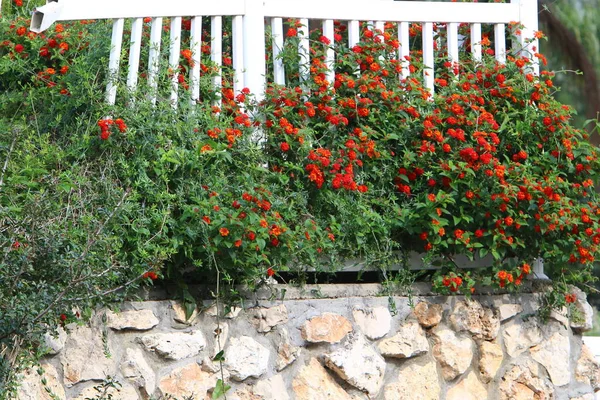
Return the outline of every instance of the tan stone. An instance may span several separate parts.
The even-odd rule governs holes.
[[[288,320],[287,307],[283,304],[271,308],[259,307],[250,311],[253,316],[253,323],[256,327],[258,332],[264,333],[269,332],[276,326],[287,322]]]
[[[575,376],[576,380],[589,385],[596,391],[600,390],[600,363],[595,358],[589,347],[584,344],[582,346],[581,353],[576,365]]]
[[[287,329],[283,328],[278,328],[279,331],[280,341],[278,345],[277,352],[278,355],[276,363],[276,368],[278,372],[282,370],[295,361],[298,357],[301,351],[299,347],[295,346],[291,343]]]
[[[433,330],[435,343],[432,354],[442,367],[442,374],[445,380],[449,381],[454,379],[461,374],[465,372],[470,365],[473,357],[473,343],[471,339],[467,337],[460,337],[454,332],[444,325],[438,325]]]
[[[65,400],[66,398],[65,391],[60,382],[57,370],[52,364],[42,364],[43,374],[41,375],[38,373],[37,368],[26,370],[21,379],[19,389],[17,393],[17,400]],[[54,398],[47,392],[46,388],[56,397]],[[42,379],[46,379],[46,385],[42,384]]]
[[[538,362],[546,368],[554,385],[561,386],[568,384],[570,381],[571,370],[570,372],[570,342],[568,336],[563,335],[559,332],[555,332],[550,338],[545,340],[540,344],[531,348],[531,354],[533,359]]]
[[[123,377],[129,380],[134,386],[138,388],[148,397],[154,392],[156,385],[156,378],[154,372],[145,359],[142,349],[137,348],[127,348],[124,355],[120,368]]]
[[[313,343],[327,342],[328,343],[338,343],[353,329],[351,323],[344,317],[340,315],[332,313],[323,313],[322,315],[314,317],[304,323],[301,329],[302,338],[307,341]]]
[[[177,322],[188,325],[192,325],[196,319],[199,313],[198,307],[195,307],[190,316],[186,316],[186,310],[184,306],[179,302],[173,302],[171,308],[172,306],[172,313],[173,319]]]
[[[443,310],[441,305],[437,304],[433,304],[426,301],[421,301],[414,308],[413,312],[421,326],[426,328],[430,328],[435,326],[441,322]]]
[[[519,304],[501,304],[498,308],[498,314],[500,321],[504,321],[522,312],[523,311],[523,307]]]
[[[397,382],[385,386],[384,391],[384,400],[439,400],[441,397],[441,388],[435,363],[431,360],[417,359],[419,360],[410,361],[402,365],[399,374]]]
[[[242,310],[242,308],[234,306],[229,308],[229,307],[224,310],[223,309],[221,305],[220,309],[221,309],[220,315],[225,318],[229,319],[233,319],[237,317],[240,313]],[[216,304],[214,304],[207,309],[206,309],[205,313],[210,316],[216,317],[218,313],[217,314],[217,309]]]
[[[595,400],[595,396],[593,393],[589,393],[581,396],[575,397],[571,397],[570,400]]]
[[[86,400],[99,398],[100,395],[104,394],[103,399],[120,400],[139,400],[140,398],[134,387],[125,383],[114,387],[107,387],[105,393],[105,388],[97,384],[95,385],[90,385],[85,388],[75,397],[71,398],[71,400]]]
[[[381,307],[368,308],[361,306],[355,306],[353,309],[353,317],[357,325],[363,334],[368,338],[372,340],[378,339],[386,335],[389,331],[391,327],[391,315],[387,307]]]
[[[200,353],[206,347],[206,340],[200,330],[186,332],[171,332],[146,335],[139,339],[142,344],[147,351],[153,351],[167,359],[178,360],[194,356]]]
[[[575,308],[578,312],[576,313],[578,316],[577,320],[571,320],[570,327],[578,332],[585,332],[591,330],[593,327],[593,319],[594,321],[593,309],[587,301],[587,294],[580,289],[576,287],[571,285],[569,288],[571,292],[576,295],[576,301],[574,304]]]
[[[540,366],[531,360],[525,360],[524,362],[513,366],[507,370],[499,381],[500,383],[498,387],[499,395],[500,400],[524,400],[528,399],[537,400],[550,400],[554,398],[554,390],[552,384],[543,377],[543,372],[540,371]]]
[[[415,321],[405,321],[399,328],[397,332],[393,337],[385,339],[379,342],[378,347],[381,354],[386,357],[403,358],[408,358],[425,354],[429,351],[429,343],[421,326]]]
[[[202,370],[200,366],[196,362],[177,368],[167,375],[162,377],[159,381],[158,387],[161,394],[164,396],[170,395],[176,398],[182,399],[191,396],[195,399],[204,399],[208,392],[215,387],[218,379],[220,379],[220,374],[213,374]]]
[[[275,375],[268,379],[259,381],[252,389],[253,394],[257,396],[261,400],[289,400],[290,398],[287,392],[285,381],[281,375]]]
[[[62,351],[60,357],[63,370],[64,383],[68,388],[79,382],[90,380],[102,380],[109,376],[113,376],[116,371],[115,361],[111,358],[107,358],[105,354],[105,349],[101,333],[86,326],[76,326],[69,334],[65,346],[69,351]],[[108,351],[111,352],[109,346]]]
[[[495,342],[482,341],[479,345],[479,352],[480,356],[479,363],[479,370],[484,382],[489,382],[495,378],[498,370],[502,364],[504,357],[501,345]]]
[[[209,322],[204,328],[208,328],[208,332],[212,334],[214,341],[214,345],[211,354],[213,358],[222,350],[226,347],[229,336],[229,325],[227,322],[220,320],[222,321],[217,321]]]
[[[471,333],[475,339],[494,340],[498,334],[500,327],[500,322],[498,318],[490,308],[485,308],[477,301],[472,300],[470,301],[458,301],[451,313],[450,318],[450,322],[453,328],[457,331],[467,331]]]
[[[47,354],[52,355],[58,354],[64,347],[67,339],[67,334],[63,327],[59,326],[54,332],[46,332],[44,335],[44,344],[47,349]]]
[[[515,322],[505,328],[502,335],[507,354],[511,357],[516,357],[528,349],[542,342],[543,337],[540,328],[535,320],[529,320],[520,324]]]
[[[140,310],[138,311],[134,310],[114,313],[110,310],[106,312],[107,326],[115,330],[148,330],[158,325],[159,321],[154,314],[152,310]]]
[[[446,400],[487,400],[488,396],[486,387],[478,379],[475,373],[472,371],[455,385],[449,389],[446,395]]]
[[[295,395],[295,400],[351,400],[350,395],[341,388],[327,372],[324,367],[320,364],[316,358],[311,358],[309,364],[302,367],[292,383],[292,387]]]
[[[238,381],[243,381],[249,377],[253,377],[257,378],[266,373],[268,369],[269,357],[269,350],[252,338],[248,336],[242,336],[238,338],[232,337],[230,343],[225,351],[225,366],[230,373],[232,378]]]

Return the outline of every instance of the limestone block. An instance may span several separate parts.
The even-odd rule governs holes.
[[[280,340],[277,349],[277,353],[276,368],[278,372],[282,370],[295,361],[298,357],[300,353],[301,349],[291,343],[287,329],[283,328],[279,328],[279,334]]]
[[[304,323],[301,329],[302,338],[307,341],[313,343],[327,342],[328,343],[338,343],[353,329],[351,323],[344,317],[340,315],[332,313],[323,313],[322,315],[314,317]]]
[[[402,365],[397,382],[385,386],[384,391],[384,400],[439,400],[441,397],[441,389],[435,362],[428,360],[424,362],[422,358]]]
[[[333,352],[324,355],[325,365],[338,374],[338,376],[351,385],[373,397],[378,394],[383,384],[386,366],[384,359],[376,352],[361,334],[355,334],[351,339],[347,341],[343,347]]]
[[[355,306],[353,309],[353,318],[360,329],[365,336],[370,339],[375,340],[385,336],[389,331],[391,327],[391,315],[387,307],[376,307],[371,309],[360,306]]]
[[[552,384],[545,379],[540,373],[540,366],[531,360],[525,360],[525,361],[511,367],[506,372],[499,381],[500,383],[498,388],[500,400],[524,400],[528,399],[535,400],[550,400],[554,398],[554,390]]]
[[[593,393],[589,393],[581,396],[575,397],[571,397],[570,400],[595,400],[595,396]]]
[[[154,351],[158,354],[167,359],[178,360],[194,356],[200,353],[206,347],[206,341],[201,331],[195,330],[196,331],[184,332],[158,333],[144,336],[140,338],[141,343],[147,351]]]
[[[249,336],[242,336],[238,338],[232,337],[225,353],[225,366],[231,375],[232,379],[239,381],[243,381],[249,377],[253,377],[257,378],[267,372],[268,368],[269,354],[269,350]]]
[[[570,381],[570,342],[568,336],[563,335],[559,332],[555,332],[550,338],[545,340],[540,344],[531,348],[531,355],[534,360],[538,362],[546,368],[554,385],[561,386],[568,384]]]
[[[500,321],[504,321],[522,312],[523,311],[523,307],[519,304],[503,304],[498,307],[498,313]]]
[[[577,362],[575,373],[575,377],[577,381],[588,384],[596,391],[600,391],[600,363],[595,358],[591,350],[583,343],[580,356]]]
[[[114,313],[110,310],[106,312],[107,322],[107,326],[115,330],[148,330],[158,325],[159,321],[157,317],[154,314],[152,310],[140,310],[138,311],[134,310]]]
[[[479,353],[480,357],[479,362],[479,371],[484,382],[489,382],[495,378],[498,370],[502,364],[504,357],[501,345],[495,342],[482,341],[479,345]]]
[[[102,338],[101,333],[86,326],[76,326],[68,335],[65,345],[67,351],[63,351],[60,356],[63,370],[64,383],[68,388],[79,382],[90,380],[102,380],[109,376],[113,376],[116,370],[116,366],[114,360],[106,357],[104,344]],[[109,344],[108,351],[112,353]]]
[[[290,397],[287,391],[285,382],[282,376],[279,374],[265,380],[261,380],[254,386],[252,390],[253,394],[261,400],[289,400]]]
[[[476,374],[472,370],[468,375],[455,385],[449,389],[446,395],[446,400],[487,400],[488,398],[486,386],[479,381]]]
[[[541,330],[535,320],[529,320],[522,323],[513,323],[505,328],[502,334],[506,351],[509,356],[514,358],[516,357],[528,349],[540,343],[543,339]]]
[[[140,389],[144,393],[149,396],[154,392],[156,385],[156,377],[154,372],[144,357],[143,351],[138,348],[127,348],[120,365],[120,369],[123,376],[125,378],[134,386]]]
[[[294,379],[292,383],[292,387],[295,395],[295,400],[352,400],[351,396],[329,375],[325,369],[316,358],[311,358],[309,363],[301,368],[298,374]]]
[[[215,320],[214,322],[209,323],[209,329],[213,336],[214,340],[214,346],[211,354],[213,358],[216,354],[226,347],[229,336],[229,325],[227,322],[219,321],[218,325]]]
[[[442,306],[438,304],[433,304],[426,301],[421,301],[414,308],[413,312],[417,319],[419,323],[425,328],[429,328],[433,327],[437,325],[441,322],[443,311]]]
[[[65,400],[66,398],[65,391],[59,379],[58,372],[54,366],[50,364],[42,364],[43,373],[41,376],[36,369],[29,369],[25,371],[20,380],[20,385],[17,394],[17,400]],[[47,391],[47,387],[55,397],[54,399]],[[44,386],[41,379],[46,379],[46,385]]]
[[[46,332],[44,335],[44,344],[48,351],[47,354],[51,355],[55,355],[59,353],[63,349],[67,339],[67,334],[63,327],[59,326],[55,332]]]
[[[221,374],[214,374],[209,372],[203,371],[197,363],[193,363],[177,368],[167,375],[160,378],[158,388],[162,396],[171,396],[175,398],[182,399],[190,397],[194,399],[204,400],[208,392],[216,386],[217,380],[221,378]]]
[[[237,317],[240,313],[242,309],[243,308],[233,306],[233,307],[229,308],[225,311],[227,311],[223,316],[224,311],[221,307],[221,316],[228,319],[233,319]],[[211,316],[216,317],[218,313],[217,310],[216,304],[214,304],[207,309],[206,308],[205,314]]]
[[[434,339],[435,343],[433,347],[433,355],[442,367],[442,374],[445,380],[449,381],[454,379],[461,374],[464,373],[471,364],[473,356],[473,343],[471,339],[467,337],[460,337],[454,332],[444,325],[439,325],[433,329]]]
[[[173,302],[171,306],[173,319],[177,322],[188,325],[192,325],[196,319],[199,313],[198,307],[195,307],[192,313],[189,317],[186,317],[186,311],[184,306],[179,302]]]
[[[494,340],[498,334],[500,327],[500,323],[499,319],[490,308],[484,308],[478,301],[459,301],[455,306],[450,316],[450,322],[452,326],[457,332],[464,331],[470,332],[474,338],[488,340]]]
[[[269,332],[276,326],[287,322],[288,318],[287,307],[283,304],[271,308],[261,307],[256,308],[250,311],[253,316],[252,322],[256,327],[258,332],[264,333]]]
[[[577,296],[576,297],[575,307],[578,312],[579,318],[571,321],[571,328],[579,332],[583,332],[591,330],[593,327],[593,309],[587,301],[587,296],[585,292],[578,288],[574,286],[570,286],[570,291]]]
[[[430,347],[427,338],[423,329],[417,321],[407,321],[401,325],[397,332],[393,337],[382,340],[378,345],[378,348],[382,355],[386,357],[403,358],[408,358],[421,355],[427,353]]]
[[[75,397],[70,400],[85,400],[101,398],[103,399],[120,400],[139,400],[140,398],[134,387],[126,383],[124,383],[119,386],[111,387],[105,388],[98,385],[90,385],[85,388]],[[104,395],[104,398],[99,396]]]

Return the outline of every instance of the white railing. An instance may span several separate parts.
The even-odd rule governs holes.
[[[217,66],[222,66],[222,17],[231,15],[232,49],[232,63],[234,71],[234,89],[236,93],[246,86],[260,101],[266,84],[265,39],[265,25],[270,24],[273,38],[274,82],[282,85],[286,83],[283,63],[277,58],[284,41],[283,22],[289,18],[299,19],[302,25],[321,24],[324,35],[334,44],[334,20],[348,21],[348,41],[351,47],[359,41],[359,21],[368,21],[381,29],[385,22],[397,23],[399,45],[398,54],[400,61],[409,54],[409,23],[422,23],[422,44],[425,86],[432,92],[434,85],[434,23],[445,23],[447,32],[447,51],[451,60],[458,61],[460,38],[458,32],[459,23],[470,23],[471,48],[473,59],[481,59],[481,24],[494,24],[495,57],[502,63],[506,58],[505,25],[514,21],[524,25],[518,40],[521,49],[531,57],[538,45],[533,33],[538,29],[537,0],[513,0],[509,3],[469,3],[386,1],[367,2],[332,0],[226,0],[213,1],[197,0],[105,0],[101,1],[81,0],[48,0],[47,4],[34,11],[31,24],[31,31],[42,32],[57,21],[113,19],[113,28],[109,67],[110,76],[119,76],[124,24],[125,19],[133,19],[127,74],[127,87],[134,90],[138,84],[143,17],[151,17],[150,47],[147,76],[149,86],[154,89],[157,84],[163,17],[170,17],[170,46],[168,63],[172,73],[170,98],[174,107],[178,103],[178,68],[181,46],[181,17],[191,17],[191,48],[194,64],[189,77],[192,103],[199,99],[201,25],[203,18],[211,18],[211,59]],[[308,29],[304,29],[298,45],[303,64],[300,69],[307,79],[310,62],[309,58]],[[326,65],[330,66],[327,76],[329,82],[334,82],[335,72],[332,67],[336,54],[332,47],[326,54]],[[111,78],[107,88],[106,99],[109,104],[114,104],[117,92],[116,80]],[[221,87],[221,76],[214,76],[214,87]],[[533,56],[531,68],[535,74],[539,71]],[[408,77],[409,69],[404,65],[401,76]]]

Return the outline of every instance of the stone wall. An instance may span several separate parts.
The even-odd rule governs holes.
[[[70,325],[56,337],[46,337],[51,353],[42,360],[45,385],[36,371],[25,373],[19,399],[24,400],[50,400],[49,389],[59,399],[93,399],[103,389],[115,399],[210,399],[219,378],[232,387],[227,393],[227,400],[326,400],[366,399],[407,400],[563,399],[594,400],[594,390],[600,390],[600,368],[582,342],[580,332],[591,327],[591,311],[582,293],[577,298],[582,318],[575,324],[558,313],[544,325],[535,315],[538,295],[531,294],[474,296],[472,300],[456,297],[415,296],[413,309],[406,297],[359,296],[335,298],[299,298],[280,301],[258,300],[250,308],[232,310],[218,319],[216,307],[207,302],[188,319],[178,303],[166,300],[125,303],[120,312],[98,312],[89,325]],[[210,360],[224,348],[223,364]],[[119,384],[114,388],[101,383],[109,376]],[[361,290],[349,286],[348,292],[359,295]]]

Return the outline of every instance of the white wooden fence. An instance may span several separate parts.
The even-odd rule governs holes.
[[[513,0],[509,3],[473,3],[335,0],[221,0],[217,1],[197,0],[48,0],[47,4],[34,11],[31,24],[31,31],[42,32],[57,21],[113,19],[112,43],[108,68],[111,76],[119,76],[124,20],[133,18],[126,84],[131,89],[135,89],[138,83],[143,17],[152,17],[147,77],[150,88],[156,88],[160,61],[160,51],[163,17],[170,17],[170,36],[168,64],[172,70],[170,100],[176,108],[178,100],[178,66],[181,48],[181,31],[182,17],[191,17],[191,48],[194,64],[189,77],[192,103],[200,98],[199,88],[202,23],[202,18],[211,18],[211,60],[218,65],[222,65],[223,57],[223,16],[232,16],[232,61],[234,72],[234,92],[246,87],[260,100],[266,84],[265,39],[265,24],[271,24],[273,41],[274,79],[277,84],[286,84],[283,63],[277,57],[284,42],[283,23],[286,18],[298,18],[303,25],[322,23],[323,34],[334,44],[334,20],[348,21],[348,40],[351,47],[359,41],[359,21],[374,21],[375,26],[381,28],[385,22],[397,23],[400,46],[398,50],[400,61],[409,53],[409,24],[415,22],[422,23],[422,46],[425,69],[424,80],[427,88],[433,92],[435,74],[434,68],[434,23],[446,23],[448,54],[451,60],[458,61],[459,45],[458,27],[460,23],[470,23],[471,54],[476,60],[481,58],[481,24],[494,24],[495,57],[501,62],[505,62],[506,52],[505,25],[512,21],[519,22],[525,26],[519,38],[519,45],[529,56],[534,53],[533,48],[539,45],[533,34],[538,29],[537,0]],[[310,64],[308,35],[305,29],[299,44],[299,51],[306,66]],[[114,104],[117,92],[116,79],[111,79],[107,86],[106,99],[109,104]],[[331,48],[326,55],[326,64],[332,66],[336,54]],[[329,67],[327,80],[334,83],[335,71]],[[213,83],[217,89],[221,84],[221,76],[216,76]],[[407,76],[410,69],[404,68],[401,75]],[[537,73],[539,68],[534,62],[532,69]]]

